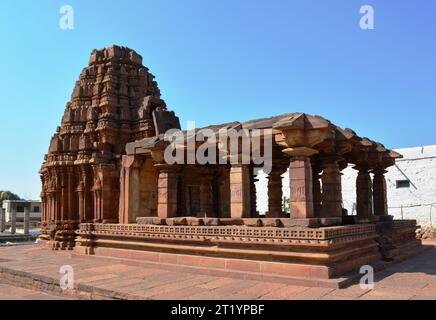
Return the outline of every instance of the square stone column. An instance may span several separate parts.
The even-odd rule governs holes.
[[[278,169],[274,167],[268,176],[268,211],[266,215],[267,218],[273,218],[284,217],[282,205],[283,197],[282,184],[282,178],[283,170]]]
[[[159,218],[172,218],[177,216],[177,175],[176,168],[169,165],[155,165],[159,168],[158,185],[158,207],[157,209]]]
[[[358,170],[358,174],[356,182],[356,205],[357,217],[358,221],[364,222],[373,220],[372,199],[372,183],[371,179],[370,174],[367,167],[361,167],[357,166],[354,168]]]
[[[250,176],[251,172],[248,165],[232,165],[230,172],[230,202],[231,218],[249,218],[251,215],[251,205],[252,201],[251,194],[251,185]]]
[[[324,218],[332,218],[330,217],[341,218],[342,216],[342,196],[341,179],[341,175],[338,163],[336,159],[325,159],[322,164],[323,171],[322,176],[322,200],[321,217]]]
[[[84,193],[84,186],[83,182],[81,182],[78,187],[76,191],[78,196],[78,207],[79,221],[82,222],[86,221],[85,218]]]
[[[136,218],[140,216],[140,165],[142,164],[135,156],[130,155],[126,156],[123,156],[120,178],[120,185],[119,218],[120,223],[127,224],[132,223],[136,223]]]
[[[250,181],[250,200],[251,200],[250,204],[251,212],[250,217],[252,218],[259,217],[259,215],[257,209],[257,197],[256,184],[259,180],[257,177],[257,172],[255,176],[255,173],[254,168],[250,166],[249,171],[252,173],[249,175]]]
[[[0,209],[0,232],[4,232],[6,228],[6,213],[5,209],[1,208]]]
[[[313,178],[311,162],[309,156],[292,156],[289,168],[290,188],[290,200],[291,218],[299,219],[314,218],[313,201]]]
[[[211,174],[203,174],[200,178],[200,213],[202,217],[215,217],[218,215],[214,212],[213,203],[213,184],[214,176]]]
[[[27,235],[30,233],[30,210],[29,206],[25,206],[24,211],[24,234]]]
[[[46,222],[51,222],[52,220],[53,213],[52,212],[52,194],[50,193],[46,193]]]
[[[373,193],[374,215],[377,216],[388,216],[387,188],[385,176],[386,171],[383,168],[378,170],[373,170],[374,177],[373,180]]]
[[[61,171],[60,175],[61,179],[60,178],[61,183],[60,194],[60,199],[59,203],[60,209],[60,214],[61,218],[60,220],[64,222],[68,220],[68,180],[67,173],[65,168],[62,168]]]
[[[16,232],[16,206],[12,204],[11,207],[11,214],[10,218],[11,226],[11,234],[15,234]]]
[[[321,178],[321,174],[320,174],[322,170],[317,166],[312,165],[313,177],[313,199],[314,213],[315,217],[320,217],[321,215],[321,205],[322,197]]]

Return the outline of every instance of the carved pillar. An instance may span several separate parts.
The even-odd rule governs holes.
[[[176,169],[174,166],[159,164],[161,165],[155,165],[159,168],[158,185],[158,216],[161,218],[171,218],[177,216],[177,174]]]
[[[200,208],[201,216],[206,217],[214,217],[217,215],[214,213],[213,206],[213,182],[214,178],[213,175],[209,174],[202,174],[200,178]]]
[[[314,212],[314,216],[319,217],[321,216],[321,205],[322,197],[321,182],[320,184],[321,178],[321,173],[322,169],[317,166],[313,165],[312,167],[313,173],[313,200]]]
[[[101,187],[98,187],[94,188],[94,209],[95,211],[94,222],[101,222],[101,196],[102,192],[101,191]]]
[[[120,194],[119,219],[120,223],[128,224],[128,223],[136,223],[136,218],[140,216],[140,168],[141,162],[133,155],[123,156],[123,165],[121,171],[120,184]]]
[[[371,220],[373,216],[372,205],[372,184],[370,174],[367,167],[359,167],[357,166],[354,168],[358,170],[358,174],[356,182],[356,205],[357,217],[359,221],[366,221]]]
[[[99,166],[101,176],[100,177],[101,181],[100,182],[101,187],[100,190],[100,215],[99,220],[105,223],[118,223],[118,210],[119,188],[119,173],[116,168],[113,164],[103,164]]]
[[[377,170],[373,170],[374,177],[373,180],[373,193],[374,211],[374,215],[379,216],[387,216],[388,214],[387,192],[387,188],[385,176],[386,171],[383,169],[379,169]]]
[[[93,221],[96,222],[102,222],[102,213],[101,215],[102,207],[102,184],[100,176],[100,173],[97,167],[95,167],[97,166],[93,167],[93,176],[94,176],[92,189],[94,197],[94,210]]]
[[[125,172],[126,184],[125,184],[127,199],[128,203],[126,204],[128,209],[128,220],[126,223],[136,223],[136,218],[140,216],[140,168],[137,164],[133,164],[130,166],[125,168]]]
[[[291,218],[299,219],[310,218],[314,218],[313,201],[313,178],[311,162],[309,156],[292,156],[289,168],[290,170],[289,174],[290,182],[290,200]]]
[[[267,218],[283,217],[282,198],[283,200],[282,183],[282,177],[283,171],[277,168],[273,168],[268,177],[268,211],[266,215]]]
[[[257,206],[257,197],[256,186],[255,184],[260,180],[257,178],[257,174],[255,175],[252,167],[250,167],[250,176],[249,174],[250,182],[250,204],[251,212],[250,217],[258,217]]]
[[[323,169],[322,178],[322,200],[321,217],[325,218],[330,217],[335,217],[339,218],[342,217],[342,198],[341,179],[341,175],[337,159],[331,158],[333,159],[325,159],[322,164]]]
[[[87,222],[89,222],[93,220],[94,212],[94,205],[92,187],[92,183],[91,185],[92,178],[91,171],[90,167],[84,166],[82,169],[83,192],[83,220]]]
[[[67,200],[68,198],[67,206],[67,210],[68,220],[77,220],[76,216],[77,214],[74,209],[75,205],[74,204],[74,193],[75,195],[74,189],[73,172],[73,168],[69,167],[70,168],[67,168],[66,176],[67,180]]]
[[[46,199],[47,203],[46,205],[47,213],[46,211],[47,218],[47,222],[51,222],[52,220],[52,196],[51,192],[47,192],[49,193],[46,193]]]
[[[61,219],[60,211],[59,207],[58,203],[59,204],[58,198],[60,193],[57,191],[56,191],[52,193],[52,209],[53,221],[60,221]]]
[[[82,181],[80,181],[77,189],[78,201],[78,209],[79,221],[81,222],[85,222],[86,220],[85,215],[85,204],[84,197],[85,191],[84,182]]]
[[[55,221],[64,221],[62,214],[63,213],[62,196],[62,188],[61,190],[60,186],[54,194],[55,213],[56,219],[55,217]]]
[[[44,191],[42,198],[42,213],[41,211],[42,217],[42,222],[48,222],[49,218],[48,217],[47,200],[47,195]]]
[[[59,220],[64,221],[68,220],[68,210],[67,212],[68,204],[68,197],[67,184],[68,182],[66,173],[62,167],[60,175],[61,175],[61,187],[60,196],[61,198],[59,202],[61,218],[62,219]]]
[[[118,215],[118,219],[120,224],[126,224],[128,220],[128,204],[127,181],[127,171],[125,162],[126,156],[123,156],[122,160],[122,164],[120,172],[120,189]]]
[[[230,209],[232,218],[249,218],[251,215],[251,205],[252,201],[250,193],[251,185],[250,176],[251,173],[248,165],[232,165],[230,172]]]
[[[52,193],[52,207],[53,217],[53,221],[61,221],[62,219],[60,207],[60,203],[59,199],[61,194],[60,191],[56,191]]]

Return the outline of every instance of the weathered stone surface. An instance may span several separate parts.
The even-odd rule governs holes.
[[[244,225],[244,221],[243,219],[235,218],[225,218],[223,219],[219,219],[220,226],[221,225],[225,225],[223,226],[230,225]]]
[[[204,220],[202,218],[190,217],[186,217],[187,223],[190,226],[203,226],[204,224]]]
[[[244,225],[254,227],[261,227],[263,226],[263,222],[262,219],[254,218],[244,218],[243,221]]]
[[[136,219],[137,224],[152,225],[166,225],[166,221],[167,220],[156,217],[140,217]]]
[[[166,219],[166,224],[169,226],[187,226],[188,224],[188,219],[183,217],[184,218],[170,218]]]
[[[262,220],[263,226],[268,227],[279,227],[283,226],[281,219],[271,218],[263,218]]]
[[[77,250],[87,254],[118,248],[115,252],[127,258],[140,254],[154,260],[165,259],[167,263],[224,266],[224,269],[253,272],[268,270],[271,274],[321,278],[337,277],[357,267],[380,259],[380,252],[388,259],[398,248],[398,255],[421,244],[415,238],[416,221],[394,223],[387,218],[386,183],[383,173],[399,156],[378,143],[358,136],[352,130],[339,128],[324,118],[303,113],[294,113],[242,123],[238,122],[208,126],[206,137],[192,137],[192,131],[179,132],[184,139],[175,149],[182,152],[183,158],[171,163],[166,156],[169,143],[164,136],[165,130],[181,127],[175,114],[167,109],[154,78],[142,64],[142,58],[131,49],[114,46],[92,52],[89,66],[83,70],[65,110],[61,125],[53,137],[41,171],[43,208],[43,239],[52,240],[53,249],[71,249],[77,244]],[[243,137],[250,137],[250,152],[272,151],[268,176],[268,216],[262,220],[256,210],[256,183],[260,165],[253,157],[246,158],[245,149],[229,154],[230,147],[221,141],[213,146],[212,140],[224,132],[239,134],[233,144],[244,145]],[[351,162],[359,171],[357,182],[357,218],[346,217],[342,208],[341,172]],[[290,219],[284,212],[281,175],[289,167],[290,194],[286,195],[290,204]],[[199,153],[213,158],[211,163],[194,156]],[[200,255],[227,258],[225,262]],[[177,256],[161,252],[183,253]],[[265,150],[254,143],[257,139]],[[197,128],[196,134],[206,132]],[[374,173],[374,187],[370,177]]]
[[[205,226],[218,226],[219,224],[219,219],[217,218],[204,218],[202,219]]]
[[[168,112],[164,101],[160,99],[160,92],[154,77],[142,63],[142,57],[134,51],[125,47],[114,46],[107,48],[93,51],[88,66],[82,72],[75,86],[71,99],[67,104],[62,121],[51,141],[48,153],[41,169],[43,210],[43,236],[56,240],[49,234],[50,226],[56,226],[58,222],[69,220],[76,223],[94,221],[118,222],[119,195],[120,191],[119,172],[121,157],[125,152],[126,143],[148,137],[153,137],[156,133],[155,121],[161,128],[167,128],[172,125],[178,125],[178,120],[173,113]],[[61,229],[56,239],[63,242]],[[156,111],[159,115],[154,122],[153,115]]]

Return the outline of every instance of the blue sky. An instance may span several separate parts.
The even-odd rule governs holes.
[[[156,77],[167,105],[177,113],[183,124],[194,119],[199,126],[236,120],[246,120],[289,112],[300,111],[324,116],[340,126],[353,128],[358,134],[380,141],[391,148],[436,144],[436,18],[436,2],[432,0],[360,0],[224,0],[84,1],[63,0],[15,1],[0,2],[0,70],[1,124],[0,189],[9,189],[27,198],[38,198],[40,190],[39,170],[51,136],[60,122],[63,111],[82,68],[86,66],[92,49],[117,44],[131,47],[143,56],[145,64]],[[365,4],[373,5],[375,12],[375,31],[359,29],[360,7]],[[60,6],[70,4],[75,9],[75,30],[59,29]]]

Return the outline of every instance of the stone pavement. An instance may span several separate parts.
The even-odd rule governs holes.
[[[6,284],[0,282],[0,300],[57,300],[66,299],[66,298],[38,291],[25,288],[18,287]]]
[[[61,298],[98,299],[237,299],[319,299],[323,300],[340,299],[436,299],[436,247],[413,258],[393,266],[376,274],[376,283],[374,289],[363,290],[357,284],[344,289],[303,286],[254,280],[239,279],[195,273],[188,270],[170,270],[158,264],[127,261],[89,256],[80,256],[67,252],[55,252],[33,245],[0,248],[0,299],[57,299]],[[75,290],[62,291],[59,284],[62,276],[59,272],[62,265],[70,265],[74,268]],[[436,245],[435,241],[427,244]]]

